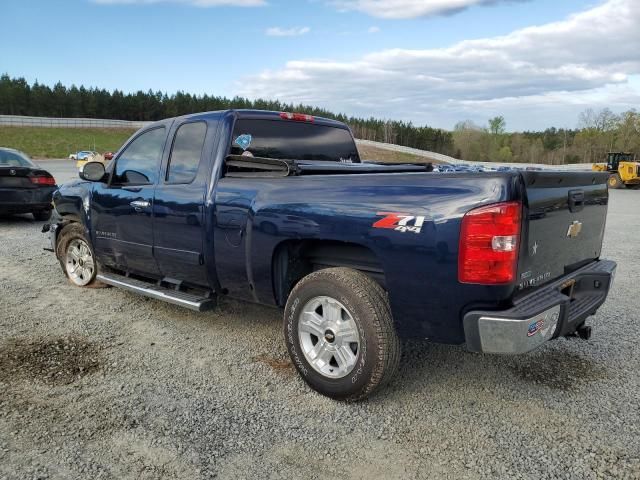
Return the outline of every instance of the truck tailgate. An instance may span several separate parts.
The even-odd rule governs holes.
[[[606,218],[608,200],[607,179],[609,174],[597,172],[532,172],[522,172],[525,189],[525,220],[523,224],[522,241],[519,260],[518,281],[520,290],[528,290],[544,284],[581,267],[600,256]]]

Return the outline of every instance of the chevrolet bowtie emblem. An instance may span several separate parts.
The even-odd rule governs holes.
[[[566,236],[568,237],[575,238],[581,233],[582,227],[582,223],[578,221],[573,221],[570,225],[567,232]]]

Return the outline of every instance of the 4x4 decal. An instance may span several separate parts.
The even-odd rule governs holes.
[[[425,220],[425,216],[415,216],[407,213],[389,212],[379,212],[375,215],[385,217],[375,222],[372,226],[375,228],[391,229],[402,232],[407,232],[420,233],[420,232]]]

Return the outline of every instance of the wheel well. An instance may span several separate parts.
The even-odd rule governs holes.
[[[63,227],[69,224],[74,223],[81,223],[81,219],[77,216],[72,214],[64,214],[60,219],[59,224],[63,226]]]
[[[74,215],[68,214],[70,215],[65,215],[59,219],[57,223],[58,227],[55,231],[55,240],[54,244],[56,249],[61,231],[67,226],[71,224],[75,224],[76,223],[81,224],[80,218]]]
[[[276,303],[281,306],[285,305],[290,292],[297,283],[308,274],[321,269],[335,267],[346,267],[361,271],[370,276],[385,289],[385,279],[382,264],[372,250],[364,246],[352,243],[326,240],[292,240],[283,242],[277,246],[273,256],[272,265],[273,284]]]

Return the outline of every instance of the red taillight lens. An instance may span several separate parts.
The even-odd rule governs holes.
[[[34,177],[29,177],[31,182],[34,184],[39,185],[47,185],[52,186],[56,184],[54,178],[50,176],[32,176]]]
[[[463,217],[460,238],[458,268],[459,282],[490,285],[510,283],[515,279],[517,268],[522,205],[518,202],[507,202],[481,207],[470,211]]]
[[[307,122],[311,122],[311,124],[314,120],[314,116],[300,113],[281,112],[279,116],[283,119],[297,121]]]

